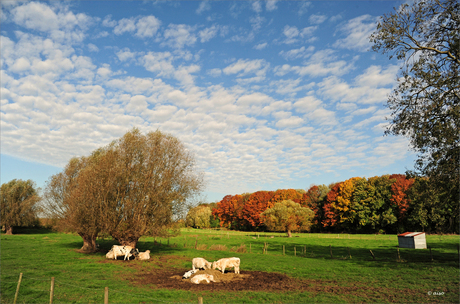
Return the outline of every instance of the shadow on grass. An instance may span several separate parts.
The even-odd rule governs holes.
[[[14,227],[13,230],[13,235],[9,235],[11,236],[25,234],[29,235],[36,234],[47,234],[54,233],[56,232],[49,228],[37,227]],[[6,235],[3,231],[1,234],[2,236],[6,236]]]

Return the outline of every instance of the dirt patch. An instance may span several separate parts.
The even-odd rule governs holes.
[[[284,274],[276,273],[270,273],[258,271],[241,271],[240,275],[230,271],[223,274],[217,270],[202,270],[187,279],[182,279],[183,274],[189,269],[159,269],[155,271],[139,273],[127,278],[131,282],[136,285],[149,286],[156,289],[176,289],[196,291],[208,290],[211,291],[279,291],[312,290],[314,284],[310,281],[291,278]],[[194,284],[190,282],[192,277],[200,274],[210,274],[214,276],[215,282],[199,284]]]

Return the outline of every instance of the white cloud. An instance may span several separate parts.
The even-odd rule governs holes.
[[[183,48],[185,46],[189,46],[194,45],[197,39],[194,33],[194,28],[188,25],[182,24],[170,24],[164,32],[164,38],[167,40],[163,43],[171,47],[179,49]]]
[[[320,24],[324,22],[327,18],[327,16],[319,14],[314,14],[309,17],[309,22],[313,24]]]
[[[262,10],[262,6],[260,2],[261,1],[253,1],[252,4],[252,8],[256,13],[260,13]]]
[[[134,18],[124,18],[120,20],[119,20],[117,24],[114,28],[114,30],[113,30],[116,35],[121,35],[127,32],[134,32],[136,29],[136,24],[135,26],[136,19]]]
[[[142,38],[153,37],[156,33],[160,27],[161,23],[156,17],[152,16],[147,16],[139,19],[136,24],[136,36]]]
[[[254,49],[261,50],[267,47],[268,45],[268,43],[261,43],[256,45],[255,44]]]
[[[278,54],[281,56],[285,59],[288,60],[292,60],[300,58],[308,58],[306,57],[311,56],[316,47],[310,45],[307,49],[304,45],[301,48],[289,50],[290,51],[282,51]]]
[[[264,77],[269,67],[269,63],[264,60],[259,59],[255,60],[247,60],[239,59],[238,61],[230,65],[223,69],[223,72],[228,75],[233,74],[238,74],[238,77],[248,76],[246,75],[250,74],[254,74],[260,77]]]
[[[212,8],[211,7],[209,3],[210,2],[206,0],[201,2],[200,3],[200,4],[196,11],[197,14],[200,14],[204,12],[204,11],[208,11]]]
[[[269,11],[273,11],[277,9],[276,2],[277,4],[277,0],[267,0],[266,3],[266,10]]]
[[[370,46],[369,37],[375,29],[376,27],[377,18],[369,15],[363,15],[347,21],[345,24],[340,25],[338,31],[347,36],[342,39],[338,39],[334,44],[335,47],[340,48],[344,48],[363,52],[368,51]]]
[[[200,40],[202,43],[210,40],[216,36],[219,30],[217,26],[213,26],[208,28],[207,28],[199,32],[198,35],[200,38]]]

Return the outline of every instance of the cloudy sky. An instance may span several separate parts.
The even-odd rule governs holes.
[[[205,194],[210,202],[229,194],[286,188],[306,189],[313,184],[327,184],[358,176],[364,177],[403,172],[413,167],[414,154],[403,137],[383,136],[389,112],[385,106],[386,96],[395,88],[398,62],[371,51],[368,37],[375,29],[378,18],[402,3],[395,1],[88,1],[13,2],[1,1],[1,183],[17,178],[34,180],[41,188],[50,176],[60,171],[72,156],[83,156],[121,136],[135,126],[145,133],[157,129],[175,135],[195,154],[198,168],[205,172],[207,185]]]

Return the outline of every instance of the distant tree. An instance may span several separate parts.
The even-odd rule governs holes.
[[[211,208],[205,205],[200,205],[193,208],[191,208],[187,214],[186,219],[186,226],[190,227],[199,228],[210,228],[211,224],[210,219],[211,221],[212,213]]]
[[[230,228],[233,226],[238,225],[242,218],[241,216],[241,212],[244,206],[243,197],[244,196],[236,194],[238,195],[228,195],[224,197],[221,201],[217,203],[217,207],[213,211],[213,215],[220,219],[220,226]]]
[[[6,233],[10,235],[13,234],[13,226],[27,226],[33,224],[37,221],[37,213],[39,210],[39,204],[40,198],[38,194],[33,181],[29,180],[26,181],[14,179],[9,182],[1,185],[0,192],[0,205],[1,225],[5,227]]]
[[[251,194],[248,199],[245,203],[241,213],[243,218],[254,228],[261,227],[263,223],[260,218],[260,214],[269,208],[273,206],[273,202],[270,201],[273,196],[274,192],[272,191],[258,191]]]
[[[408,179],[405,175],[399,174],[393,174],[388,178],[394,179],[394,183],[391,185],[391,189],[392,195],[390,200],[393,205],[397,206],[398,218],[400,222],[404,219],[409,208],[410,200],[408,196],[408,191],[413,184],[415,179]]]
[[[323,208],[326,196],[330,190],[326,185],[322,185],[318,186],[313,184],[306,192],[303,196],[304,196],[301,202],[301,205],[310,209],[316,214],[313,221],[314,226],[318,229],[320,228],[320,224],[323,216]]]
[[[292,237],[292,231],[309,231],[311,226],[314,215],[314,212],[307,208],[301,206],[301,205],[290,200],[284,200],[284,201],[276,203],[273,207],[268,209],[262,213],[260,217],[267,228],[272,231],[282,231],[287,232],[288,237]]]
[[[460,2],[456,0],[418,0],[403,4],[392,13],[382,17],[370,38],[374,51],[390,54],[390,58],[396,56],[403,64],[397,87],[389,97],[387,104],[392,113],[389,126],[385,133],[410,137],[412,148],[417,152],[416,169],[424,176],[429,176],[431,184],[436,184],[435,189],[440,197],[440,204],[446,205],[445,209],[451,209],[454,214],[459,214],[459,195],[460,173],[459,167],[460,161],[460,40],[459,32],[460,24]],[[459,227],[458,215],[453,226]]]

